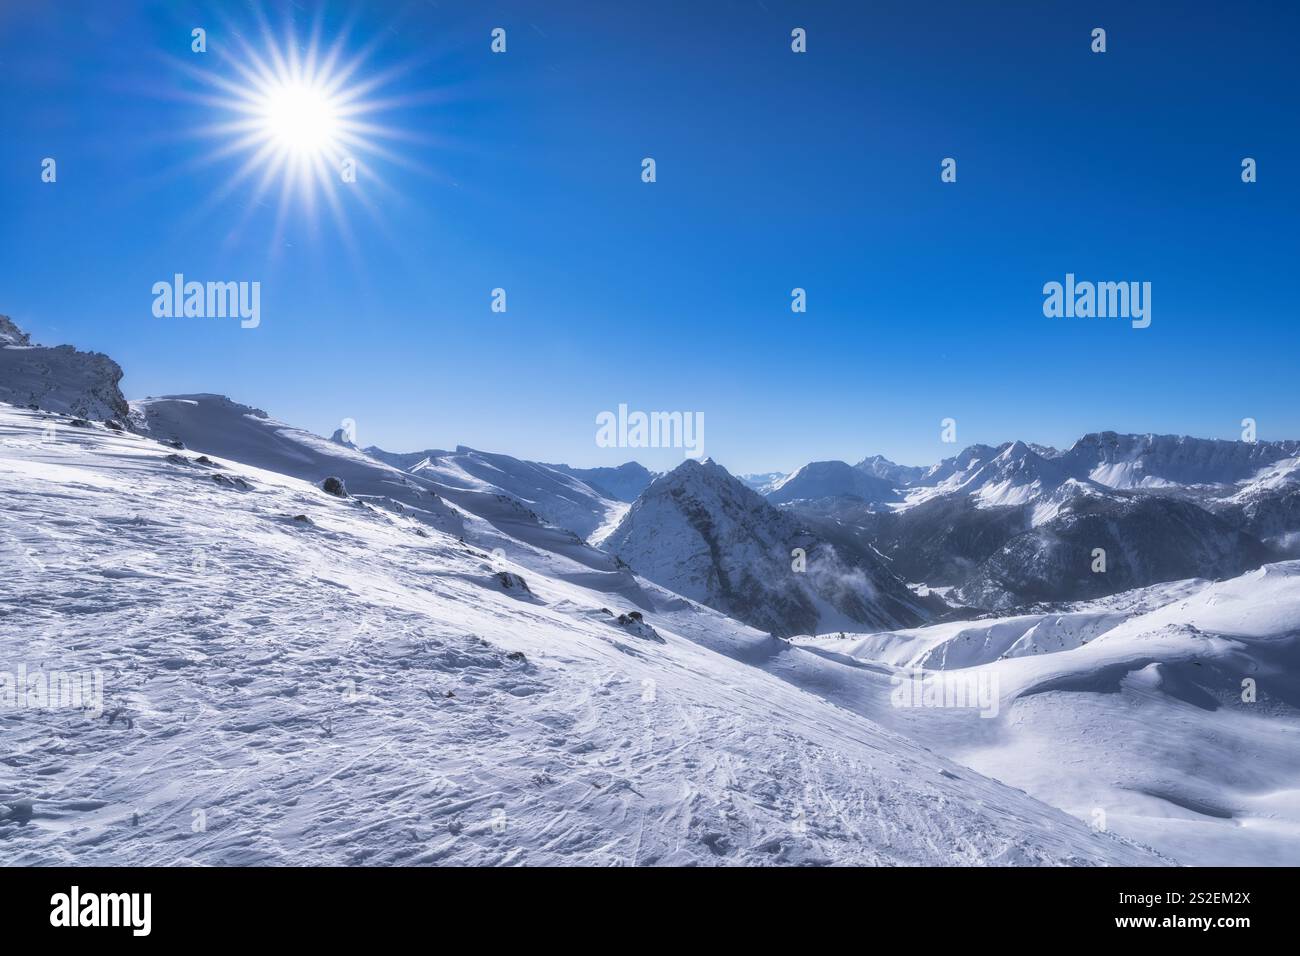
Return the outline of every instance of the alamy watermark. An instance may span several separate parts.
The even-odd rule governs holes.
[[[682,448],[686,458],[703,458],[704,412],[629,412],[627,404],[619,404],[617,413],[602,410],[596,417],[596,445],[602,448]]]
[[[0,671],[0,711],[27,709],[43,710],[72,709],[86,711],[95,719],[102,715],[104,699],[104,673],[97,669],[88,672],[46,671],[39,669],[29,671],[25,663],[20,663],[16,672]]]
[[[1151,285],[1150,281],[1138,282],[1076,282],[1074,273],[1066,273],[1065,282],[1050,281],[1044,284],[1042,291],[1044,296],[1043,313],[1045,317],[1115,318],[1130,319],[1133,328],[1148,328],[1151,323]]]
[[[153,315],[159,318],[182,317],[213,318],[239,317],[241,328],[257,328],[260,324],[260,281],[201,282],[185,280],[183,274],[176,273],[171,283],[160,281],[153,284]]]
[[[910,668],[891,675],[891,705],[898,708],[963,709],[978,710],[981,718],[995,718],[999,711],[999,676],[996,672],[982,669],[966,669],[950,671],[926,671],[920,668]]]
[[[125,892],[119,893],[99,892],[83,892],[74,884],[67,893],[56,893],[50,897],[51,912],[49,918],[50,926],[58,928],[97,927],[129,927],[135,937],[149,936],[151,931],[151,893]]]

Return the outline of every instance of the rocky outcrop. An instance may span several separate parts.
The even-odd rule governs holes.
[[[118,385],[123,376],[122,369],[106,355],[79,351],[70,346],[46,347],[32,344],[29,336],[5,316],[0,316],[0,402],[37,408],[90,420],[126,422],[131,411]]]

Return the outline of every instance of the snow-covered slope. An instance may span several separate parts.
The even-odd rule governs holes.
[[[1225,582],[1187,580],[1130,592],[1058,612],[954,623],[904,631],[800,642],[844,664],[859,693],[877,700],[876,718],[985,773],[1021,788],[1084,819],[1154,846],[1186,862],[1207,865],[1297,865],[1300,861],[1300,562],[1272,564]],[[938,670],[949,680],[995,687],[1000,706],[993,719],[970,719],[969,711],[889,707],[890,685],[880,677],[915,667]],[[877,673],[874,691],[863,691],[862,673]]]
[[[863,549],[850,551],[812,533],[794,517],[779,510],[712,461],[687,461],[650,485],[607,539],[604,546],[648,579],[777,636],[920,620],[924,614],[913,596],[874,553]],[[796,549],[802,551],[805,567],[799,567]]]
[[[1051,495],[1072,479],[1083,482],[1062,459],[1046,457],[1024,442],[1014,441],[995,448],[981,445],[971,446],[955,457],[941,462],[916,481],[903,507],[910,507],[942,495],[970,495],[980,507],[993,507],[1023,505]]]
[[[504,494],[517,499],[550,524],[570,530],[586,539],[602,528],[612,527],[626,510],[626,504],[605,494],[579,478],[551,466],[459,446],[453,451],[432,450],[414,453],[390,453],[374,447],[366,449],[366,454],[447,487],[484,494]]]
[[[923,476],[927,470],[923,467],[900,465],[880,455],[873,455],[865,458],[854,466],[868,475],[885,480],[894,488],[904,488]]]
[[[800,500],[811,500],[827,498],[854,498],[870,503],[896,500],[900,497],[890,482],[840,461],[820,461],[804,465],[792,474],[778,481],[763,493],[769,501],[780,504]]]
[[[775,641],[651,586],[631,581],[625,594],[593,589],[579,561],[512,539],[466,515],[466,542],[443,530],[431,496],[409,511],[326,493],[315,484],[323,462],[358,486],[413,496],[421,481],[323,439],[310,440],[243,407],[199,398],[150,403],[139,412],[158,438],[182,437],[189,449],[0,404],[0,670],[101,672],[103,710],[15,708],[0,715],[7,756],[0,764],[0,862],[7,864],[681,864],[770,863],[1142,865],[1166,861],[943,758],[864,717],[858,705],[817,696],[844,674],[858,682],[866,672]],[[221,445],[261,463],[195,453]],[[504,558],[475,546],[481,537],[510,546]]]
[[[765,494],[786,477],[787,473],[773,471],[775,472],[742,474],[734,476],[747,487],[761,494]]]
[[[104,354],[79,352],[68,345],[51,348],[31,344],[30,338],[6,316],[0,315],[0,402],[39,408],[97,421],[113,420],[124,424],[129,410],[118,384],[123,376],[121,368]]]
[[[216,395],[188,395],[134,402],[133,417],[139,430],[161,440],[176,439],[189,449],[245,462],[317,484],[331,476],[341,478],[349,492],[381,507],[407,514],[431,526],[463,537],[472,533],[487,548],[510,551],[517,542],[571,559],[583,567],[583,574],[604,575],[614,590],[625,588],[629,577],[612,556],[595,549],[574,532],[547,521],[519,498],[495,486],[477,483],[466,473],[454,482],[445,480],[450,475],[431,468],[409,473],[338,441],[328,440],[271,418],[261,411]]]
[[[634,502],[656,475],[637,462],[628,462],[616,467],[575,468],[564,464],[553,464],[546,466],[577,478],[607,498],[627,503]]]
[[[1256,476],[1239,484],[1232,493],[1210,503],[1210,507],[1218,514],[1258,538],[1281,555],[1288,557],[1300,557],[1300,456],[1280,460],[1261,469]]]
[[[440,497],[435,486],[375,460],[356,450],[271,418],[263,411],[219,395],[196,394],[152,398],[133,403],[132,419],[139,432],[161,442],[171,442],[191,451],[217,456],[319,485],[328,476],[341,479],[350,494],[371,500],[374,504],[408,514],[441,530],[463,534],[463,516]]]
[[[1270,553],[1258,540],[1191,502],[1167,497],[1142,495],[1128,498],[1088,497],[1069,502],[1055,518],[1015,537],[986,559],[960,590],[961,600],[982,608],[1003,610],[1036,602],[1054,602],[1092,598],[1151,584],[1194,576],[1222,578],[1235,576],[1269,561]],[[1104,568],[1097,562],[1104,556]]]
[[[1270,492],[1291,491],[1300,486],[1300,455],[1278,460],[1262,468],[1250,478],[1241,482],[1233,494],[1224,499],[1228,501],[1243,503],[1253,501]]]

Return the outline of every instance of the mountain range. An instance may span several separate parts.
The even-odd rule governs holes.
[[[880,473],[896,475],[889,489],[858,490],[842,479],[835,485],[806,483],[802,477],[813,465],[773,484],[768,495],[809,521],[852,529],[860,541],[881,551],[905,580],[947,590],[956,604],[983,610],[1001,610],[1048,601],[1080,600],[1189,576],[1228,578],[1272,560],[1300,556],[1300,441],[1234,442],[1183,437],[1102,432],[1085,435],[1065,452],[1015,441],[995,447],[975,444],[921,472],[897,472],[877,456],[856,467],[875,480]],[[818,473],[843,475],[848,465],[818,462]],[[790,487],[808,489],[789,495]]]

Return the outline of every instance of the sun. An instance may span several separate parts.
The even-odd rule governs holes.
[[[426,104],[436,95],[426,90],[396,92],[392,87],[411,71],[414,64],[390,61],[380,69],[367,68],[378,43],[363,44],[359,53],[348,55],[349,37],[344,33],[323,44],[318,22],[308,38],[300,39],[291,27],[278,35],[259,17],[260,31],[222,30],[227,41],[211,61],[177,62],[178,67],[201,85],[202,92],[182,95],[202,107],[208,120],[191,131],[211,144],[191,162],[196,168],[235,160],[232,172],[194,213],[195,221],[232,202],[245,211],[246,222],[267,206],[277,207],[276,222],[267,239],[273,250],[282,246],[287,231],[315,223],[317,207],[326,206],[346,241],[353,243],[346,210],[355,205],[379,222],[376,196],[396,194],[383,172],[397,170],[426,173],[424,166],[392,148],[395,142],[408,147],[429,141],[421,132],[380,120],[380,114]],[[242,225],[231,236],[245,234]]]
[[[281,151],[301,157],[311,158],[335,154],[339,151],[340,107],[322,86],[291,80],[284,83],[277,82],[263,91],[259,117],[263,132]]]

